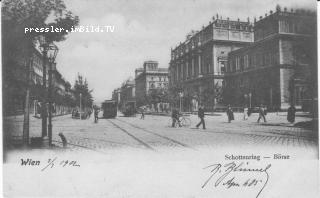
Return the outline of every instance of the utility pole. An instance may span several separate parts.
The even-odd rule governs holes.
[[[30,102],[30,88],[31,70],[31,65],[33,64],[33,60],[31,57],[29,61],[28,61],[26,66],[27,66],[26,84],[26,91],[25,106],[24,115],[23,132],[23,145],[27,147],[29,144],[29,126],[30,118],[29,120],[30,108],[29,104]]]

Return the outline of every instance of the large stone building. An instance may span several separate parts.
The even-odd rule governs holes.
[[[176,104],[174,105],[179,106],[179,95],[182,96],[183,111],[193,111],[197,110],[199,102],[205,105],[205,109],[210,111],[218,107],[222,104],[221,90],[225,73],[225,68],[227,64],[228,53],[234,50],[244,47],[253,42],[253,27],[249,20],[245,22],[239,20],[235,21],[229,20],[229,18],[223,19],[217,15],[207,26],[196,32],[192,32],[188,35],[186,40],[173,49],[171,51],[171,59],[169,68],[170,90],[171,95],[175,98]]]
[[[168,69],[166,68],[159,68],[158,66],[158,62],[154,61],[145,61],[143,65],[143,68],[140,68],[136,69],[135,73],[136,91],[136,96],[137,106],[147,105],[148,104],[148,100],[147,98],[151,91],[154,90],[167,90],[168,86]]]
[[[262,17],[254,23],[254,43],[247,47],[229,53],[228,65],[226,71],[226,80],[224,92],[224,97],[227,102],[236,106],[257,106],[261,104],[267,105],[271,109],[286,109],[291,102],[298,106],[306,105],[312,98],[317,96],[316,90],[317,76],[317,56],[316,23],[316,14],[309,11],[299,10],[295,11],[282,10],[278,6],[276,12],[270,11],[269,15]]]

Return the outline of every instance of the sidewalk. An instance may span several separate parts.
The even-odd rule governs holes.
[[[17,115],[15,116],[8,116],[3,118],[3,125],[4,141],[7,141],[7,143],[11,143],[10,142],[18,144],[22,142],[23,132],[23,128],[24,116],[22,115]],[[30,114],[29,121],[29,134],[30,138],[35,137],[41,137],[42,135],[42,119],[40,119],[31,115]],[[53,121],[56,119],[62,119],[63,116],[68,117],[72,116],[70,114],[66,114],[66,115],[59,116],[55,116],[53,117]]]

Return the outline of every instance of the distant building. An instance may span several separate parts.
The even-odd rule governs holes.
[[[112,95],[112,100],[116,101],[116,102],[119,106],[120,102],[121,90],[121,88],[117,88],[113,90]]]
[[[225,85],[224,97],[227,102],[233,105],[240,106],[245,105],[250,106],[257,106],[261,104],[267,105],[270,109],[287,109],[290,103],[292,103],[299,107],[303,106],[307,107],[313,97],[317,97],[316,85],[317,81],[317,63],[316,14],[305,10],[289,11],[285,8],[283,11],[278,6],[276,12],[272,12],[264,17],[260,17],[259,21],[255,21],[254,26],[254,35],[255,41],[251,45],[229,53],[228,63],[225,77],[226,81]]]
[[[199,103],[204,104],[206,110],[212,110],[223,103],[221,94],[228,57],[228,53],[234,50],[247,46],[253,42],[253,27],[249,20],[245,22],[239,20],[235,21],[227,19],[223,19],[217,15],[208,25],[203,27],[200,31],[192,32],[188,35],[186,40],[173,49],[171,49],[171,59],[169,68],[170,90],[171,94],[175,99],[175,105],[179,107],[179,97],[182,97],[182,111],[193,111],[197,110]]]
[[[133,78],[129,78],[129,79],[125,81],[122,85],[120,89],[120,107],[124,107],[127,103],[136,103],[136,98],[135,93],[136,87],[135,82]]]
[[[166,68],[159,68],[158,66],[158,62],[156,61],[145,61],[143,65],[143,68],[140,68],[136,69],[135,73],[136,91],[136,95],[137,107],[148,104],[147,97],[149,93],[150,95],[151,90],[167,90],[168,88],[168,69]]]

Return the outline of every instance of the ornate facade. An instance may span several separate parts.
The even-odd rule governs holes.
[[[201,31],[193,32],[187,36],[187,40],[171,50],[171,59],[169,68],[170,86],[171,94],[177,95],[181,92],[183,106],[182,110],[187,111],[196,111],[199,103],[204,104],[206,110],[210,111],[222,105],[222,87],[224,82],[225,68],[227,64],[228,57],[228,53],[234,50],[244,47],[253,42],[253,32],[252,25],[249,21],[243,22],[239,20],[235,21],[219,18],[218,14],[209,25],[205,27],[203,27]]]
[[[136,74],[135,78],[136,86],[136,95],[137,107],[148,104],[147,97],[151,90],[160,89],[164,89],[165,91],[168,87],[168,69],[166,68],[159,68],[158,66],[158,62],[156,61],[145,61],[143,65],[143,68],[140,68],[136,69],[135,74]]]
[[[249,46],[232,52],[229,55],[225,78],[226,79],[224,95],[225,100],[229,103],[236,106],[257,106],[261,104],[267,105],[269,109],[287,109],[290,103],[294,103],[298,108],[307,105],[313,97],[316,97],[317,93],[314,93],[317,81],[317,70],[316,21],[316,14],[309,11],[299,10],[296,11],[281,10],[279,6],[275,12],[270,11],[269,15],[262,17],[254,23],[254,36],[255,42]]]

